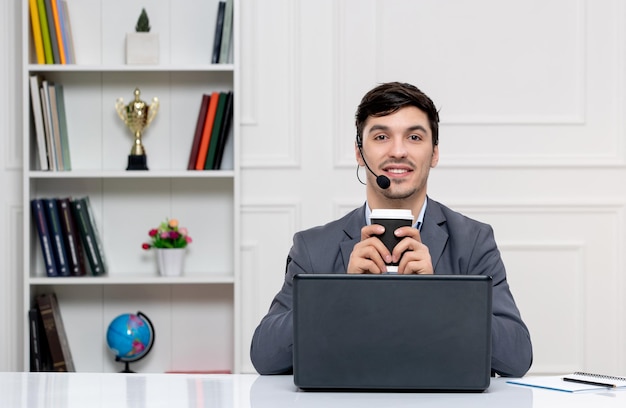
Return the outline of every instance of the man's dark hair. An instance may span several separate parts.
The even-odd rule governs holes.
[[[357,142],[362,144],[363,130],[367,118],[371,116],[376,117],[386,116],[395,112],[404,107],[413,106],[425,112],[428,118],[432,133],[433,146],[438,145],[438,129],[439,117],[438,112],[432,100],[415,86],[407,83],[393,82],[381,84],[368,92],[362,99],[355,114],[357,134]]]

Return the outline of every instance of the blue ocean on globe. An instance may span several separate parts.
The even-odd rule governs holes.
[[[107,344],[118,360],[126,362],[131,362],[136,361],[145,356],[150,349],[154,340],[154,334],[152,326],[148,318],[140,312],[136,314],[127,313],[117,316],[109,325],[106,336]]]

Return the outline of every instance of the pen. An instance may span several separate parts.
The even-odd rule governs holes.
[[[615,388],[614,384],[605,383],[590,381],[571,378],[565,377],[564,376],[563,381],[570,382],[578,383],[582,384],[598,386],[606,387]]]

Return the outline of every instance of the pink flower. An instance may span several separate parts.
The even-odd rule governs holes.
[[[165,221],[161,222],[157,228],[149,229],[148,235],[152,238],[150,241],[142,244],[142,249],[159,248],[185,248],[188,243],[192,242],[191,238],[188,237],[188,232],[187,228],[180,227],[177,219],[166,219]]]

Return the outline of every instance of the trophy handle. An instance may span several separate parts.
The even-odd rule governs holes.
[[[118,115],[124,122],[126,122],[127,116],[127,114],[126,107],[123,102],[123,98],[118,98],[115,104],[115,108]]]
[[[146,127],[150,124],[156,115],[158,111],[159,107],[159,101],[157,97],[154,97],[150,106],[149,107],[148,112],[148,116],[146,122]]]

